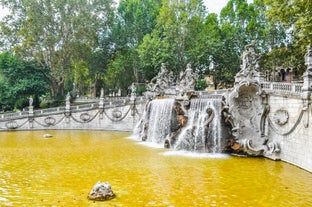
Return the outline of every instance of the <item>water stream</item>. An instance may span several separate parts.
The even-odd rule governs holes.
[[[190,104],[190,108],[188,111],[188,120],[187,125],[182,131],[178,138],[178,142],[175,148],[179,150],[183,150],[203,152],[217,153],[221,153],[221,122],[220,118],[221,110],[221,100],[217,99],[192,99]]]

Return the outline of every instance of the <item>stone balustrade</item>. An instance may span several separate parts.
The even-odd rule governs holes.
[[[275,82],[261,82],[261,87],[266,91],[272,93],[276,93],[276,92],[280,93],[291,94],[300,94],[302,91],[303,84],[301,83],[293,83]]]
[[[104,104],[105,108],[112,108],[122,106],[129,104],[131,98],[127,97],[108,97],[104,99]],[[34,110],[33,113],[34,116],[47,116],[55,114],[60,114],[65,112],[66,111],[66,107],[64,106],[60,106],[62,107],[57,107],[42,109]],[[6,120],[17,119],[26,118],[30,116],[30,114],[28,110],[23,111],[6,113],[0,113],[0,120]],[[78,105],[74,105],[70,106],[70,111],[73,112],[85,111],[97,109],[99,108],[99,104],[100,103],[96,102],[95,103],[91,103]],[[139,97],[136,97],[136,101],[139,102],[145,102],[145,100],[143,96]]]

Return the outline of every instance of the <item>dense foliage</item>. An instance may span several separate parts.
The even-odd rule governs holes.
[[[42,72],[40,67],[35,65],[33,62],[22,61],[15,58],[12,54],[8,53],[1,53],[0,58],[0,111],[3,111],[17,109],[21,109],[29,105],[28,100],[31,96],[33,98],[35,107],[38,107],[39,103],[39,98],[47,93],[49,89],[46,87],[48,83],[47,80]]]
[[[129,86],[134,82],[141,86],[157,74],[162,63],[166,64],[167,68],[175,74],[185,69],[187,63],[191,63],[193,69],[200,75],[202,81],[205,75],[214,75],[215,87],[230,87],[233,83],[235,74],[240,68],[241,55],[245,45],[255,39],[258,50],[262,55],[261,70],[274,71],[279,67],[292,68],[298,75],[304,71],[303,55],[307,45],[311,44],[311,3],[307,0],[296,0],[292,1],[282,0],[255,0],[251,3],[246,0],[229,0],[219,15],[207,11],[202,0],[120,0],[118,5],[114,0],[22,0],[2,0],[0,5],[7,8],[12,12],[0,21],[0,51],[2,51],[0,69],[1,110],[24,107],[30,95],[38,97],[48,91],[51,99],[63,98],[67,92],[81,95],[98,96],[101,87],[105,89],[105,94],[121,89],[123,95],[127,95]],[[203,88],[205,84],[200,84],[197,88]],[[212,61],[214,68],[208,68]]]

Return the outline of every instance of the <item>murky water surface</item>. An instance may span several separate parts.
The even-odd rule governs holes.
[[[199,156],[190,156],[180,153],[176,154],[162,149],[151,148],[140,144],[133,140],[125,138],[130,134],[121,132],[93,131],[24,131],[22,132],[0,132],[0,206],[48,206],[52,207],[89,206],[210,206],[252,206],[256,207],[265,206],[283,207],[304,206],[312,206],[312,174],[292,165],[282,162],[275,162],[267,159],[230,157],[216,158],[203,155]],[[117,197],[111,201],[94,202],[87,199],[87,195],[95,183],[100,180],[109,182]],[[53,138],[42,138],[45,133],[53,134]]]

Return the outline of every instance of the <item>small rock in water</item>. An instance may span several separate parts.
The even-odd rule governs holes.
[[[88,196],[89,199],[92,200],[102,201],[109,200],[113,199],[115,196],[111,188],[111,185],[107,182],[102,182],[98,181],[93,187],[93,188],[90,192]]]
[[[44,134],[43,137],[46,138],[51,138],[53,136],[50,134]]]

